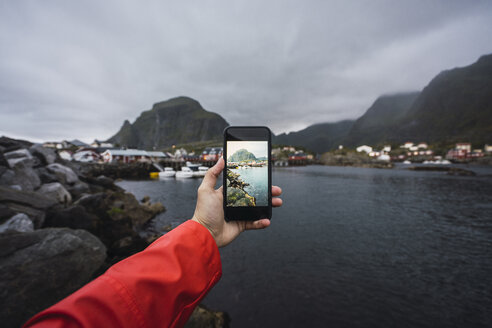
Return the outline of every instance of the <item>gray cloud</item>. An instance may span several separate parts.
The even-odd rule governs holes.
[[[13,1],[0,3],[0,134],[39,140],[77,138],[90,141],[95,138],[108,138],[118,130],[124,119],[134,120],[142,110],[150,109],[153,103],[185,94],[199,100],[206,109],[219,113],[232,124],[267,124],[277,133],[303,128],[309,124],[359,117],[380,94],[422,89],[440,70],[470,64],[483,54],[492,52],[492,5],[487,1],[444,1],[269,1],[211,1],[171,3],[156,1]]]

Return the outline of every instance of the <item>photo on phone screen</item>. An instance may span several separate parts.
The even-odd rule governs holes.
[[[268,206],[268,142],[266,141],[227,141],[226,145],[227,149],[226,170],[226,185],[227,183],[226,205],[230,207],[245,207]]]

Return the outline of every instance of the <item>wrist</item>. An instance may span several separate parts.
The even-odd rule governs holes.
[[[207,229],[207,230],[211,235],[215,242],[218,247],[219,247],[218,242],[217,244],[217,239],[214,234],[212,230],[201,220],[198,217],[194,216],[193,216],[191,220],[196,222],[202,226]]]

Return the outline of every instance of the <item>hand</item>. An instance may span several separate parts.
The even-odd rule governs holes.
[[[202,183],[198,189],[198,196],[196,208],[192,220],[201,224],[209,230],[216,242],[218,247],[222,247],[232,242],[242,231],[249,230],[262,229],[267,227],[271,224],[269,219],[262,219],[255,221],[236,221],[226,222],[224,218],[223,203],[223,196],[222,185],[218,190],[214,190],[217,179],[224,167],[224,161],[221,157],[216,164],[211,168],[207,172]],[[272,196],[280,196],[282,192],[280,187],[272,186]],[[272,199],[272,206],[277,207],[282,206],[282,200],[276,197]]]

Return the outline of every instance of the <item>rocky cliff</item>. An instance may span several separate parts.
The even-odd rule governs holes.
[[[179,97],[154,104],[151,110],[142,112],[133,124],[126,120],[118,133],[107,141],[120,146],[149,150],[166,148],[175,145],[214,140],[221,140],[223,131],[228,124],[221,116],[215,113],[207,111],[197,101],[187,97]]]

